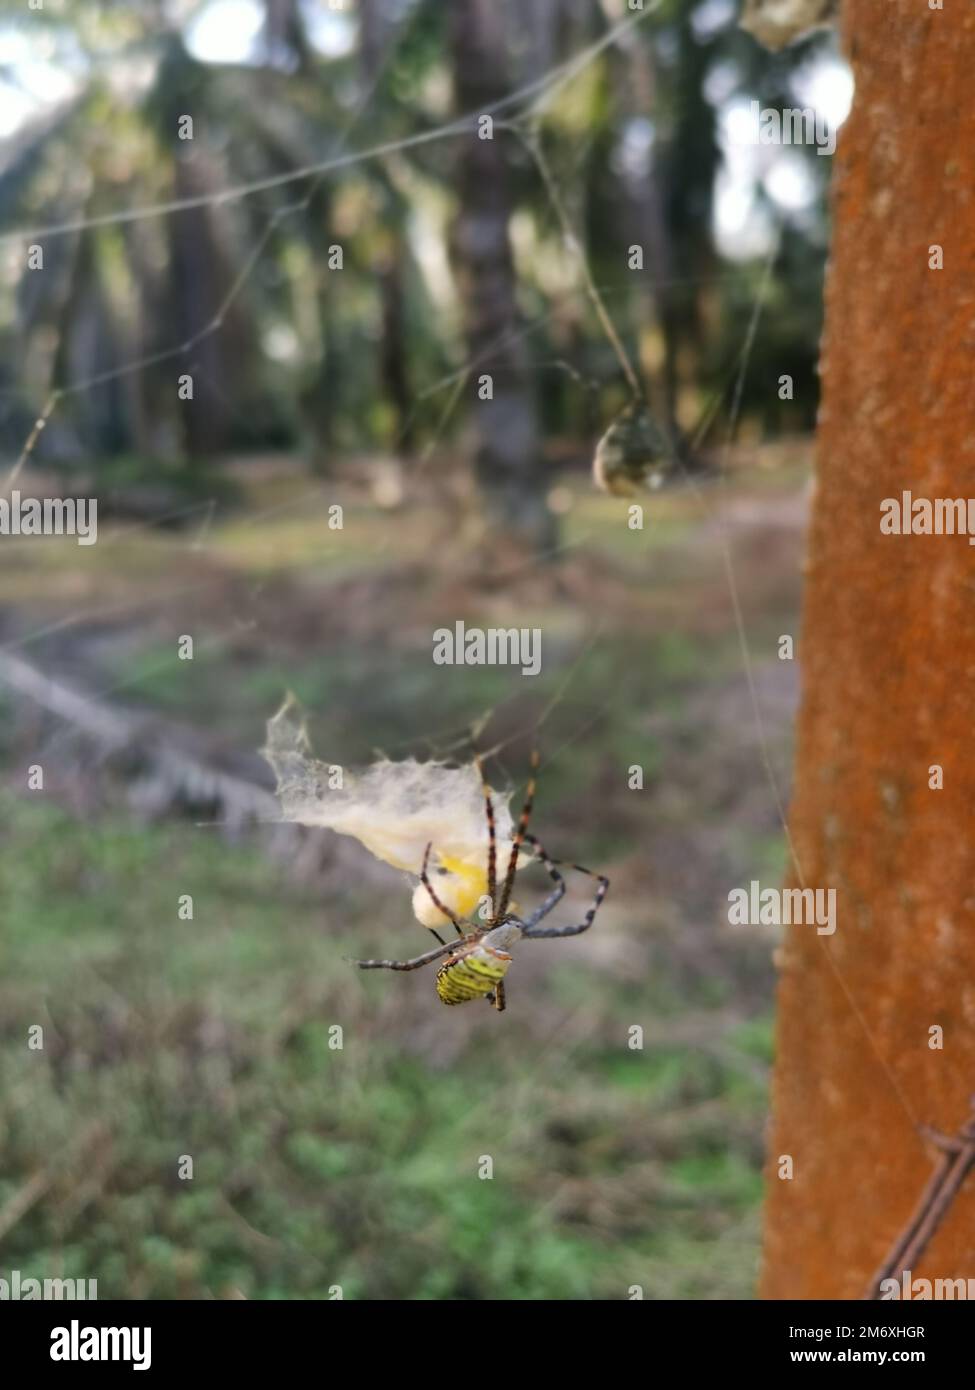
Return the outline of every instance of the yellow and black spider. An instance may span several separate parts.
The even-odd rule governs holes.
[[[522,939],[570,937],[588,930],[608,890],[610,880],[579,865],[553,861],[534,836],[527,833],[535,793],[538,752],[532,754],[531,773],[500,896],[497,890],[497,862],[494,805],[479,759],[488,835],[487,891],[492,914],[484,924],[465,931],[453,913],[441,902],[427,876],[432,843],[426,846],[420,879],[435,906],[450,921],[461,940],[446,942],[431,928],[440,945],[435,949],[405,961],[381,959],[354,961],[362,969],[413,970],[445,957],[436,977],[438,995],[444,1004],[453,1005],[484,996],[499,1012],[505,1009],[504,977],[512,960],[509,948]],[[538,861],[544,864],[555,885],[543,902],[524,920],[508,911],[521,845],[531,843]],[[557,866],[561,864],[598,879],[595,897],[581,924],[562,927],[539,927],[567,891],[565,881]]]

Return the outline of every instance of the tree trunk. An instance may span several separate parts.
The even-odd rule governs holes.
[[[262,39],[265,58],[275,66],[289,70],[308,71],[312,64],[312,58],[305,31],[299,0],[263,0],[264,22]]]
[[[828,286],[816,500],[810,535],[803,629],[803,688],[792,833],[805,884],[837,890],[837,929],[832,937],[805,926],[789,928],[782,954],[763,1295],[772,1298],[858,1298],[912,1212],[936,1158],[913,1121],[953,1134],[967,1116],[975,1082],[975,771],[971,734],[975,708],[973,553],[962,536],[881,535],[881,501],[909,491],[923,498],[975,496],[972,372],[975,337],[975,111],[970,90],[975,58],[975,13],[961,4],[934,11],[914,0],[847,0],[844,43],[856,73],[854,114],[840,137],[834,188],[835,232]],[[913,1276],[955,1278],[975,1274],[975,1180],[967,1182]],[[929,269],[930,246],[944,246],[944,270]],[[944,790],[929,789],[934,764],[944,768]],[[778,1176],[781,1155],[794,1159],[793,1179]],[[929,1046],[935,1025],[944,1029],[943,1051]]]
[[[375,268],[380,288],[381,314],[380,374],[383,391],[393,408],[396,422],[394,437],[397,454],[407,459],[413,454],[414,438],[412,422],[412,394],[409,381],[407,322],[405,302],[404,265],[406,249],[398,226],[393,233],[394,243],[386,255],[378,258]]]
[[[667,183],[655,137],[647,146],[642,158],[623,170],[619,180],[625,201],[624,214],[628,231],[627,244],[636,243],[646,248],[649,283],[641,277],[638,317],[645,325],[657,321],[663,344],[663,360],[660,387],[650,382],[650,402],[671,441],[679,438],[677,415],[678,376],[677,371],[681,321],[679,300],[683,290],[675,284],[675,256],[666,217]],[[621,41],[626,60],[622,81],[617,91],[621,125],[639,118],[649,120],[650,113],[658,110],[657,81],[653,51],[639,29],[627,32]]]
[[[174,392],[176,375],[185,372],[195,377],[194,399],[184,405],[182,416],[185,451],[191,459],[201,459],[229,449],[237,425],[235,400],[245,400],[247,341],[240,302],[236,301],[223,310],[223,327],[200,338],[184,359],[179,359],[172,370]],[[169,228],[171,297],[168,311],[175,329],[170,341],[194,341],[221,308],[232,281],[227,258],[219,245],[212,210],[205,206],[182,210],[170,217]],[[174,163],[174,195],[179,200],[213,192],[212,181],[206,175],[204,162],[191,150],[178,149]]]
[[[475,133],[459,141],[457,182],[460,208],[452,230],[451,257],[464,310],[468,354],[474,366],[470,387],[473,394],[478,377],[490,376],[494,399],[473,398],[477,439],[476,469],[493,524],[531,544],[544,546],[552,541],[553,519],[545,504],[535,399],[528,372],[528,357],[516,300],[516,279],[508,228],[513,206],[505,152],[512,137],[496,129],[492,139],[482,139]],[[450,34],[457,105],[462,112],[483,111],[507,92],[507,54],[502,7],[494,0],[456,0],[450,9]]]

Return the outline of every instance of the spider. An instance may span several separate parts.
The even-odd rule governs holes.
[[[484,797],[488,837],[488,894],[492,916],[481,926],[470,924],[467,931],[437,896],[427,872],[433,843],[427,843],[420,878],[435,906],[453,926],[460,940],[446,942],[431,928],[440,945],[431,951],[403,961],[380,959],[353,961],[361,969],[413,970],[443,958],[436,977],[437,993],[444,1004],[454,1005],[484,996],[499,1012],[506,1008],[504,977],[512,960],[509,948],[522,939],[570,937],[588,930],[609,888],[609,879],[580,865],[551,860],[535,836],[527,833],[535,792],[539,758],[537,750],[532,753],[530,776],[503,883],[498,895],[496,838],[494,806],[479,756],[476,760]],[[543,863],[555,886],[540,905],[524,920],[508,910],[521,846],[525,841],[532,846],[537,860]],[[567,884],[558,869],[560,864],[598,879],[594,901],[580,924],[561,927],[539,926],[564,896]]]

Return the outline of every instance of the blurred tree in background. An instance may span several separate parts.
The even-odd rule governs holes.
[[[500,123],[493,142],[458,132],[431,139],[442,125],[528,88],[632,18],[598,54],[550,92],[522,125],[538,146],[610,314],[661,413],[686,431],[727,380],[741,346],[743,320],[779,224],[770,312],[754,354],[743,406],[759,431],[810,428],[826,229],[822,197],[830,162],[808,146],[766,151],[722,194],[735,162],[725,146],[729,115],[754,99],[765,105],[796,103],[797,84],[836,60],[827,34],[771,55],[738,29],[732,0],[665,0],[643,17],[618,0],[538,0],[529,7],[478,0],[365,0],[342,7],[288,0],[220,0],[129,5],[83,0],[25,15],[19,2],[0,6],[0,113],[10,110],[0,169],[2,231],[38,230],[46,274],[26,270],[26,238],[7,236],[0,334],[4,361],[3,442],[13,457],[50,389],[93,383],[64,397],[37,453],[39,463],[99,471],[109,460],[191,466],[226,454],[301,446],[315,468],[328,470],[338,454],[370,449],[408,455],[456,432],[475,410],[477,474],[493,508],[545,530],[543,459],[582,460],[629,390],[583,289],[582,272],[527,143]],[[766,235],[735,240],[725,205],[739,199]],[[782,403],[769,383],[787,371],[810,386]],[[476,400],[478,371],[495,376],[494,403]],[[194,401],[178,400],[178,373],[194,376]],[[336,157],[340,164],[321,175],[288,176]],[[643,271],[629,269],[628,247],[644,248]],[[192,116],[192,139],[179,139],[180,117]],[[342,273],[329,263],[332,246],[343,249]]]

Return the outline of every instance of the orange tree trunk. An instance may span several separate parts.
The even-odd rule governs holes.
[[[936,1158],[915,1124],[954,1132],[967,1116],[975,1082],[975,553],[963,535],[881,535],[881,504],[884,498],[963,498],[975,495],[975,8],[956,0],[932,11],[925,0],[846,0],[844,45],[857,78],[853,113],[840,138],[834,177],[834,240],[828,281],[817,490],[809,541],[802,647],[803,678],[792,833],[804,883],[837,890],[837,929],[831,937],[804,926],[790,927],[782,950],[763,1295],[772,1298],[859,1298],[919,1198]],[[970,1177],[914,1275],[931,1279],[975,1276],[975,1181]],[[943,767],[944,790],[931,790],[929,768]],[[779,1178],[779,1156],[793,1157],[794,1177]],[[943,246],[944,269],[928,268],[933,245]],[[933,1026],[943,1028],[943,1050],[929,1047]]]

